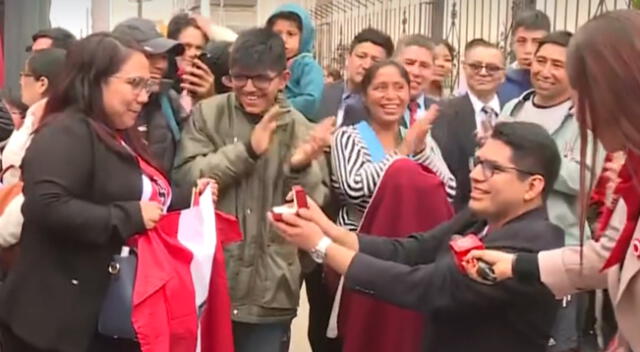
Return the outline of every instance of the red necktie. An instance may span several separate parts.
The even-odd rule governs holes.
[[[409,122],[409,126],[411,126],[415,123],[416,119],[417,112],[419,107],[419,105],[417,101],[411,101],[409,104],[410,118]]]

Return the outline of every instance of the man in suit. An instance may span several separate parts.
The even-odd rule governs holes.
[[[364,107],[360,90],[360,85],[365,71],[375,63],[391,57],[394,50],[393,42],[387,34],[372,28],[366,28],[357,34],[351,44],[345,66],[346,72],[346,80],[326,84],[323,93],[323,97],[317,115],[317,120],[332,116],[336,117],[336,123],[337,127],[353,125],[367,118],[367,113]]]
[[[404,127],[410,127],[419,114],[427,110],[430,105],[435,102],[426,97],[424,93],[425,88],[429,85],[432,79],[434,64],[434,53],[435,47],[432,41],[425,36],[420,34],[413,34],[401,38],[397,45],[394,55],[394,60],[403,65],[410,77],[410,101],[402,122]]]
[[[454,207],[458,212],[467,205],[471,191],[469,175],[473,156],[480,141],[484,139],[500,113],[502,104],[496,93],[500,85],[504,80],[505,60],[501,51],[497,46],[482,39],[475,39],[466,44],[463,65],[465,77],[468,84],[468,92],[464,95],[450,100],[442,104],[440,115],[433,126],[432,135],[437,143],[450,170],[456,178],[457,186],[456,195],[454,199]]]
[[[449,249],[450,241],[455,234],[477,234],[487,248],[533,253],[563,246],[563,231],[548,220],[544,203],[559,173],[560,155],[553,140],[542,126],[526,122],[498,123],[485,143],[476,153],[476,165],[471,174],[473,190],[468,209],[433,230],[400,239],[391,239],[352,233],[335,225],[311,202],[308,209],[299,209],[296,214],[285,215],[281,221],[270,221],[286,239],[310,253],[314,259],[324,262],[345,276],[345,286],[388,302],[424,313],[427,327],[424,351],[475,352],[545,352],[558,305],[550,291],[539,282],[527,283],[516,280],[507,280],[498,285],[491,286],[476,282],[459,267]],[[478,266],[474,261],[461,263],[465,269]]]

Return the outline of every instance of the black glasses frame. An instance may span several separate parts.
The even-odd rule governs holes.
[[[487,160],[483,160],[478,157],[473,157],[473,166],[475,169],[479,164],[486,179],[488,179],[494,176],[496,172],[506,172],[510,170],[527,175],[532,176],[541,174],[537,172],[533,172],[518,168],[514,166],[509,166],[501,165],[492,161]]]

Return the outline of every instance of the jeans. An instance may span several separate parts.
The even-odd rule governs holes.
[[[289,337],[291,321],[287,322],[260,324],[233,322],[233,328],[235,352],[287,352],[289,345]]]

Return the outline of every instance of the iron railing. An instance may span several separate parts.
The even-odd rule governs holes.
[[[316,21],[317,33],[316,52],[318,60],[324,66],[329,65],[340,68],[343,66],[348,47],[353,37],[361,30],[369,26],[385,31],[395,40],[406,34],[421,33],[432,36],[442,36],[442,24],[434,22],[441,16],[436,16],[435,5],[439,1],[415,0],[334,0],[314,7],[310,10]]]
[[[496,43],[509,55],[510,51],[511,28],[513,20],[523,9],[538,8],[549,15],[553,31],[562,29],[575,32],[578,27],[593,17],[606,11],[632,7],[632,0],[429,0],[327,0],[318,2],[310,10],[315,19],[317,28],[316,54],[319,62],[324,66],[343,68],[349,45],[353,37],[361,30],[370,25],[387,33],[396,41],[405,34],[420,33],[436,39],[446,38],[458,51],[463,50],[465,43],[472,39],[481,38]],[[459,76],[459,70],[456,70],[451,83],[456,86]],[[457,55],[457,68],[462,58]]]

